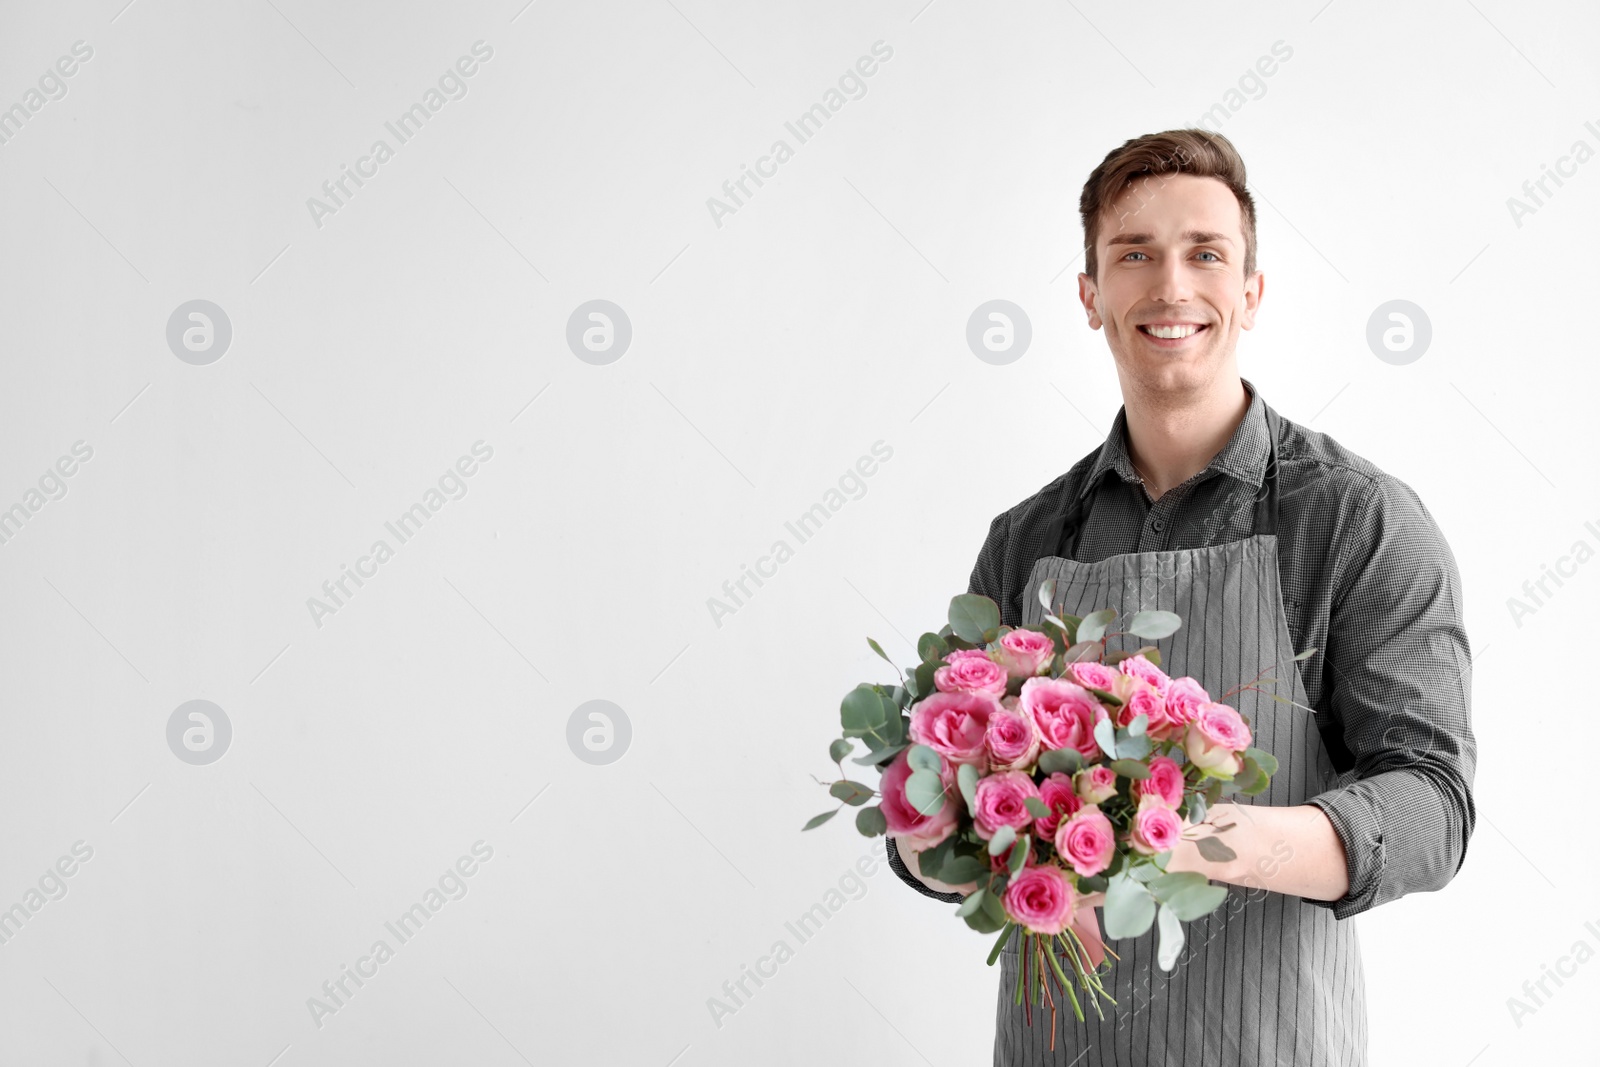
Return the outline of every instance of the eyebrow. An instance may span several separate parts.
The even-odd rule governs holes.
[[[1188,230],[1179,235],[1181,240],[1191,243],[1209,244],[1218,243],[1233,244],[1229,237],[1219,232]],[[1130,233],[1113,236],[1108,241],[1108,247],[1123,245],[1142,245],[1155,243],[1154,235],[1147,233]]]

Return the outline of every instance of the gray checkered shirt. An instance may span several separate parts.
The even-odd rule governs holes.
[[[1460,580],[1453,554],[1429,511],[1410,487],[1327,436],[1281,418],[1279,560],[1285,611],[1296,650],[1321,650],[1300,663],[1304,686],[1341,784],[1306,801],[1324,810],[1346,848],[1350,889],[1336,901],[1313,901],[1343,919],[1410,893],[1440,890],[1460,869],[1476,819],[1472,793],[1477,747],[1470,723],[1470,647],[1463,623]],[[1058,546],[1043,544],[1050,518],[1073,493],[1094,494],[1074,558],[1091,563],[1116,554],[1197,548],[1251,537],[1254,494],[1262,483],[1268,454],[1266,404],[1249,379],[1241,379],[1253,398],[1246,415],[1228,443],[1203,470],[1151,504],[1125,450],[1126,410],[1120,409],[1104,444],[1033,495],[994,518],[971,575],[969,589],[999,602],[1004,624],[1021,625],[1024,586],[1036,558],[1059,554]],[[927,895],[954,903],[960,895],[936,892],[915,879],[888,841],[890,865],[902,879]]]

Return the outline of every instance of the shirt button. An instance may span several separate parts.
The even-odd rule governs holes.
[[[1159,533],[1164,527],[1164,523],[1162,519],[1158,518],[1152,520],[1152,528]]]

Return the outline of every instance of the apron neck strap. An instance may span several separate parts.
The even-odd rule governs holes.
[[[1276,412],[1267,405],[1266,416],[1268,426],[1269,450],[1262,486],[1255,496],[1253,534],[1277,536],[1279,505],[1278,444],[1280,421]],[[1054,548],[1054,555],[1073,560],[1083,522],[1087,517],[1094,489],[1085,488],[1052,515],[1045,529],[1043,544],[1047,550]]]

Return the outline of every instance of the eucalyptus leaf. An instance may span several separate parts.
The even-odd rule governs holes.
[[[1294,661],[1301,661],[1315,654],[1318,650],[1313,648],[1305,650],[1293,657]]]
[[[956,915],[963,918],[981,909],[985,892],[981,886],[964,898],[956,911]]]
[[[977,644],[984,642],[987,631],[998,626],[1000,622],[999,606],[991,599],[977,594],[961,594],[951,599],[949,611],[949,623],[954,633],[963,639]]]
[[[1017,835],[1014,827],[1005,824],[997,830],[990,839],[987,846],[988,853],[992,856],[998,856],[1014,843]]]
[[[1139,761],[1130,759],[1117,759],[1109,762],[1107,766],[1121,776],[1137,780],[1148,779],[1151,775],[1148,765]]]
[[[914,683],[919,698],[930,696],[936,691],[935,674],[939,667],[945,665],[937,661],[924,661],[914,669],[911,679]]]
[[[1226,899],[1227,889],[1223,886],[1206,884],[1182,889],[1173,894],[1163,903],[1164,907],[1171,910],[1176,918],[1183,921],[1192,921],[1200,918],[1213,911]]]
[[[1093,662],[1099,660],[1100,646],[1097,641],[1078,641],[1067,648],[1062,654],[1063,664],[1069,664],[1079,662]]]
[[[1182,891],[1204,886],[1208,884],[1206,876],[1198,872],[1190,871],[1165,873],[1148,884],[1152,894],[1158,901],[1165,903],[1169,901]]]
[[[840,738],[831,742],[829,750],[830,760],[837,763],[850,754],[854,748],[854,742],[847,738]]]
[[[1252,747],[1245,750],[1246,757],[1254,760],[1263,772],[1269,776],[1278,773],[1279,765],[1277,758],[1269,752],[1258,748]]]
[[[906,799],[918,813],[925,817],[937,814],[945,804],[944,786],[939,776],[935,773],[924,770],[913,771],[906,781],[905,788]]]
[[[892,709],[897,716],[897,709],[893,709],[888,700],[872,686],[864,684],[854,689],[844,697],[841,703],[841,722],[847,737],[881,734],[886,729]]]
[[[1078,642],[1099,642],[1104,636],[1106,629],[1116,617],[1116,611],[1109,609],[1105,609],[1086,616],[1082,619],[1077,628],[1076,638]]]
[[[869,645],[875,653],[887,662],[899,672],[899,669],[884,651],[879,643],[868,636],[867,641]]]
[[[943,657],[948,654],[949,650],[945,642],[938,634],[930,633],[924,633],[919,639],[917,645],[919,661],[924,662],[942,661]]]
[[[1130,736],[1137,737],[1145,735],[1147,731],[1149,720],[1148,714],[1140,713],[1128,724],[1127,729]]]
[[[1148,930],[1155,917],[1156,903],[1145,885],[1124,874],[1110,879],[1103,908],[1105,937],[1111,939],[1140,936]]]
[[[1196,840],[1198,850],[1204,858],[1214,863],[1222,863],[1236,859],[1236,854],[1232,849],[1219,839],[1213,836],[1205,836]]]
[[[834,809],[816,816],[809,820],[801,830],[804,831],[814,828],[824,823],[833,817],[839,809]]]
[[[1051,611],[1056,585],[1056,578],[1047,578],[1042,581],[1037,591],[1037,598],[1046,612]]]
[[[858,812],[856,818],[856,827],[861,834],[868,837],[872,837],[885,834],[887,830],[887,819],[879,806],[862,807]]]
[[[1120,757],[1127,759],[1143,759],[1150,755],[1152,748],[1152,742],[1148,735],[1131,735],[1126,731],[1118,730],[1117,749]]]
[[[1126,632],[1145,639],[1156,640],[1172,635],[1182,626],[1181,616],[1169,611],[1147,610],[1136,612],[1127,625]]]
[[[1007,864],[1008,871],[1013,876],[1020,872],[1028,860],[1031,850],[1031,836],[1025,833],[1018,837]]]
[[[863,756],[856,758],[851,762],[862,765],[873,765],[880,764],[892,758],[909,746],[909,743],[900,743],[881,749],[873,749]]]
[[[927,745],[919,744],[914,744],[909,747],[907,761],[913,770],[924,770],[931,771],[937,774],[942,768],[942,758],[939,753]]]
[[[1040,798],[1029,796],[1024,801],[1026,809],[1036,818],[1046,818],[1051,814],[1051,810]]]
[[[969,812],[976,809],[975,789],[980,776],[976,767],[970,764],[960,764],[957,768],[957,779],[958,787]]]
[[[1115,728],[1109,716],[1098,722],[1095,726],[1093,734],[1100,748],[1109,758],[1116,759],[1118,754],[1115,739]]]
[[[830,795],[852,806],[861,806],[875,794],[872,790],[863,784],[848,780],[841,780],[833,783],[829,790]]]
[[[981,909],[986,914],[996,923],[996,928],[1010,921],[1004,910],[1002,902],[995,893],[986,893]]]
[[[1188,796],[1186,815],[1189,822],[1195,824],[1203,822],[1208,811],[1208,806],[1203,794],[1196,793]]]
[[[974,881],[990,870],[988,863],[975,857],[966,855],[957,855],[947,859],[935,877],[939,880],[954,885],[959,885]]]
[[[1123,699],[1109,691],[1092,686],[1083,686],[1086,690],[1096,697],[1101,703],[1120,708],[1124,703]]]
[[[1069,748],[1044,750],[1040,755],[1037,762],[1038,769],[1045,774],[1061,772],[1073,775],[1084,766],[1083,756],[1077,749]]]
[[[1185,938],[1184,930],[1180,919],[1169,907],[1161,906],[1157,914],[1159,939],[1157,957],[1158,964],[1163,971],[1172,971],[1181,953]]]

